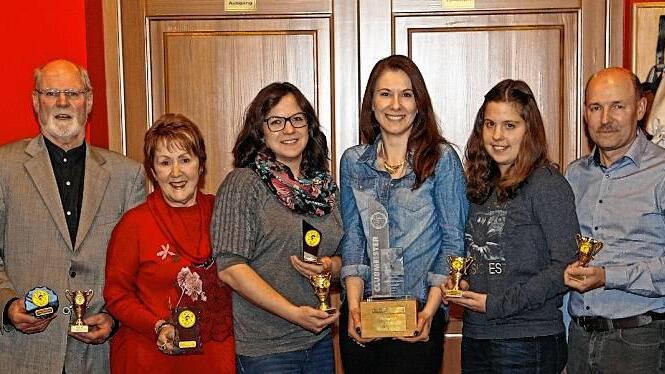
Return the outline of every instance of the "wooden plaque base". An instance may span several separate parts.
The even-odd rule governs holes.
[[[376,338],[413,336],[416,329],[417,319],[417,299],[409,298],[403,299],[378,299],[362,301],[360,304],[361,322],[361,330],[363,338]]]

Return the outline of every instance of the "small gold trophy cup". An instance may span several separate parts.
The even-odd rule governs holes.
[[[578,256],[578,261],[582,267],[586,267],[596,254],[601,250],[603,246],[603,242],[599,241],[595,239],[577,234],[576,239],[578,250],[577,254]],[[582,281],[586,278],[582,276],[571,275],[572,278]]]
[[[313,286],[315,294],[319,301],[318,309],[326,312],[330,314],[334,314],[336,310],[335,308],[331,307],[328,301],[329,297],[329,291],[331,283],[331,273],[323,273],[321,274],[315,274],[310,277],[310,284]]]
[[[445,291],[445,296],[450,297],[457,298],[462,296],[462,292],[460,289],[460,282],[463,276],[466,275],[467,270],[474,260],[473,257],[448,256],[448,262],[450,270],[450,276],[453,283],[453,288]]]
[[[89,330],[89,326],[85,324],[82,320],[87,310],[87,308],[95,292],[91,289],[84,291],[79,290],[71,291],[67,289],[65,292],[67,299],[70,301],[75,319],[73,323],[70,326],[70,332],[75,333],[87,333]]]

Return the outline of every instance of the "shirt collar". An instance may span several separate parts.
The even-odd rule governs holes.
[[[374,142],[369,145],[361,155],[358,160],[358,162],[367,164],[372,167],[373,167],[377,158],[377,153],[378,145],[381,139],[380,134],[375,138]]]
[[[637,134],[635,139],[626,153],[613,164],[613,165],[622,160],[626,159],[632,161],[638,168],[640,165],[642,156],[647,146],[648,140],[641,129],[638,129]],[[587,158],[587,164],[590,165],[594,163],[598,166],[602,166],[600,159],[600,152],[597,146],[594,147],[591,153]]]
[[[79,146],[66,151],[61,148],[52,142],[47,138],[43,137],[45,145],[48,151],[51,160],[54,160],[59,163],[62,163],[64,159],[67,159],[69,164],[74,164],[78,161],[85,158],[86,152],[86,143],[84,142]]]

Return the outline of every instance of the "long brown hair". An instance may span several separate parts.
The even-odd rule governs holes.
[[[524,81],[507,79],[495,85],[485,96],[484,101],[477,114],[472,133],[468,140],[465,155],[465,166],[467,177],[467,195],[470,201],[479,204],[486,200],[495,187],[500,202],[511,198],[519,187],[536,168],[546,165],[552,165],[547,154],[547,145],[542,117],[530,87]],[[485,109],[489,102],[500,102],[514,104],[519,112],[520,116],[525,122],[526,130],[515,162],[510,166],[505,175],[502,176],[497,164],[491,157],[486,150],[483,143],[483,132]]]
[[[261,89],[245,111],[243,126],[237,138],[233,150],[235,168],[246,167],[254,161],[258,152],[266,151],[273,156],[272,151],[266,147],[263,137],[263,122],[270,110],[278,104],[282,98],[290,94],[294,96],[298,105],[306,114],[308,125],[309,140],[302,154],[302,159],[300,167],[303,175],[309,176],[313,171],[329,171],[329,157],[326,137],[320,129],[320,125],[314,109],[308,100],[297,87],[288,82],[274,82]]]
[[[420,187],[428,177],[432,174],[441,155],[441,149],[440,144],[446,144],[447,142],[440,132],[429,95],[424,80],[420,71],[413,61],[404,55],[392,55],[377,62],[372,71],[368,80],[361,107],[360,118],[360,126],[363,143],[372,143],[380,133],[380,126],[374,115],[372,108],[376,82],[384,71],[402,71],[410,78],[418,111],[414,120],[407,146],[407,152],[412,152],[411,166],[416,177],[413,189]]]

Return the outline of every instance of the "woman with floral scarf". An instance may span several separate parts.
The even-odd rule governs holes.
[[[273,83],[262,89],[247,109],[243,125],[233,150],[235,169],[228,175],[218,191],[211,227],[212,244],[220,278],[234,290],[233,301],[238,373],[300,372],[305,373],[334,373],[333,349],[329,326],[337,320],[339,312],[318,310],[319,302],[310,283],[310,277],[317,274],[328,274],[338,279],[341,262],[337,250],[342,234],[341,221],[336,202],[337,188],[329,171],[328,147],[313,108],[301,92],[290,83]],[[302,261],[304,249],[317,255],[312,263]]]
[[[204,142],[197,126],[183,115],[165,114],[146,132],[144,144],[144,162],[146,173],[155,187],[145,203],[127,212],[115,228],[107,251],[106,280],[104,295],[107,309],[120,323],[120,327],[111,344],[111,372],[116,373],[179,373],[194,372],[235,373],[235,358],[232,322],[230,289],[219,281],[211,255],[209,229],[214,197],[199,191],[205,172],[206,155]]]

